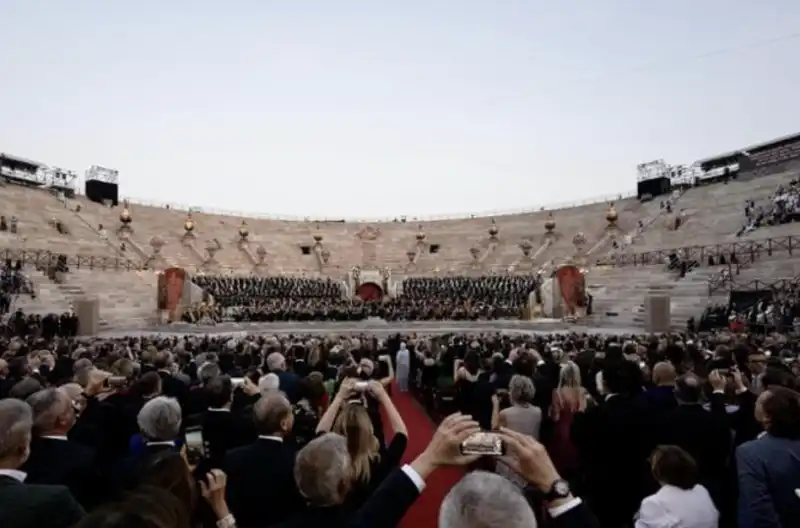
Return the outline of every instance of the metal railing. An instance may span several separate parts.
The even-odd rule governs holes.
[[[117,270],[124,270],[128,271],[141,269],[141,265],[129,260],[116,257],[109,257],[74,255],[68,255],[47,250],[21,249],[0,249],[0,262],[4,262],[9,260],[13,263],[19,261],[22,266],[34,266],[38,269],[46,269],[51,266],[58,266],[60,262],[70,268],[80,269]],[[58,261],[62,256],[65,260]]]
[[[698,245],[668,248],[636,253],[617,255],[611,258],[598,260],[595,264],[620,267],[625,266],[644,266],[664,264],[672,253],[684,259],[694,259],[701,263],[705,262],[709,257],[717,258],[723,255],[728,261],[730,256],[735,254],[738,260],[742,262],[744,257],[754,255],[761,252],[765,252],[770,255],[776,252],[786,251],[790,254],[800,246],[800,237],[790,235],[786,236],[727,243]]]
[[[737,257],[737,262],[733,266],[729,262],[727,267],[722,270],[718,273],[709,277],[708,283],[709,291],[709,297],[717,291],[724,288],[730,289],[729,286],[735,283],[735,276],[738,275],[741,269],[747,267],[761,257],[765,252],[767,256],[771,256],[776,252],[787,252],[790,256],[800,243],[800,237],[791,236],[778,237],[735,243],[734,246],[748,246],[745,251],[736,253]]]
[[[782,293],[800,290],[800,275],[792,278],[786,278],[767,281],[759,279],[755,279],[741,283],[732,282],[732,286],[738,291],[744,292],[753,291],[751,292],[769,290],[775,293]]]

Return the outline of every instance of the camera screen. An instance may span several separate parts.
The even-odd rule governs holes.
[[[503,440],[495,434],[486,432],[481,432],[473,435],[466,439],[461,445],[461,453],[465,455],[479,455],[500,456],[505,454],[505,446]]]
[[[202,431],[199,427],[197,428],[188,428],[185,435],[186,441],[186,446],[188,451],[193,453],[200,457],[205,457],[205,449]]]

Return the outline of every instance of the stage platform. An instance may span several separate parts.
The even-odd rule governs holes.
[[[246,323],[224,322],[214,325],[201,325],[185,323],[178,323],[133,329],[110,329],[103,331],[98,335],[110,337],[144,335],[202,335],[239,336],[249,334],[276,335],[299,334],[360,334],[387,335],[395,333],[439,334],[444,333],[493,333],[498,332],[512,334],[541,334],[575,332],[582,333],[615,334],[641,333],[642,329],[630,328],[612,328],[582,325],[579,321],[575,323],[570,323],[557,319],[540,319],[528,321],[512,320],[478,321],[398,321],[390,322],[374,319],[366,321],[352,321],[330,322],[315,321],[305,322],[258,322]]]

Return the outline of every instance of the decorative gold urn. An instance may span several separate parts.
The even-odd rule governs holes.
[[[617,221],[618,219],[618,215],[613,203],[611,203],[609,208],[607,212],[605,217],[607,221],[610,225],[614,225]]]
[[[323,236],[321,233],[320,229],[320,225],[318,222],[316,225],[316,230],[313,236],[314,241],[318,244],[323,240]]]
[[[189,212],[183,226],[186,233],[189,234],[193,232],[195,228],[195,225],[193,221],[191,212]]]
[[[419,224],[419,229],[416,235],[417,242],[421,242],[425,240],[426,236],[426,234],[424,233],[422,224]]]
[[[544,224],[545,229],[547,233],[552,233],[556,226],[556,222],[553,216],[552,212],[548,214],[548,217]]]
[[[472,247],[471,249],[470,247],[470,253],[472,256],[474,260],[478,260],[479,257],[481,252],[480,248],[476,247]]]
[[[409,249],[406,253],[407,259],[408,257],[408,262],[411,263],[413,262],[417,254],[416,251],[410,250]]]
[[[120,214],[119,219],[122,224],[126,226],[130,224],[132,221],[132,217],[129,211],[127,203],[127,201],[124,205],[122,212]]]
[[[249,235],[249,229],[247,223],[243,220],[240,226],[238,231],[240,238],[242,241],[246,241]]]
[[[524,256],[529,256],[530,252],[531,251],[533,247],[530,241],[526,240],[523,240],[519,245],[519,246],[522,251]]]
[[[497,227],[495,219],[491,219],[491,225],[488,231],[489,234],[491,238],[496,238],[499,232],[499,228]]]

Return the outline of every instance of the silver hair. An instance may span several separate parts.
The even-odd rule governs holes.
[[[71,404],[71,398],[63,391],[56,388],[49,388],[38,391],[27,398],[26,402],[32,410],[33,414],[33,425],[37,434],[45,434],[55,429],[59,419],[68,411]]]
[[[33,425],[33,413],[29,405],[22,401],[15,399],[9,398],[0,400],[0,460],[8,458],[14,455],[19,449],[30,441],[30,437]]]
[[[280,378],[274,373],[270,372],[259,379],[258,386],[259,391],[263,394],[269,392],[278,390],[280,387]]]
[[[149,440],[158,441],[168,441],[175,440],[178,436],[182,418],[180,405],[175,399],[163,396],[159,396],[147,402],[140,410],[137,417],[137,423],[143,436]]]
[[[509,396],[511,401],[515,403],[531,403],[535,394],[535,387],[531,379],[525,376],[519,375],[514,375],[509,382]]]
[[[221,375],[221,370],[219,366],[215,363],[208,361],[200,365],[197,372],[198,378],[204,386],[208,381]]]
[[[347,440],[341,435],[334,433],[327,433],[313,440],[300,450],[297,456],[294,469],[294,477],[300,493],[314,506],[332,506],[340,503],[345,498],[341,496],[342,484],[350,478],[351,460],[347,446]]]
[[[500,526],[507,528],[536,528],[537,522],[533,512],[519,488],[506,479],[496,474],[483,471],[474,471],[462,478],[450,491],[444,499],[439,512],[438,528],[494,528]]]
[[[281,370],[285,365],[285,359],[283,355],[279,352],[273,352],[268,355],[266,359],[267,367],[269,371]]]

